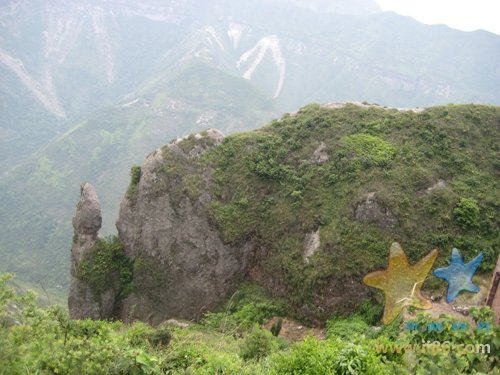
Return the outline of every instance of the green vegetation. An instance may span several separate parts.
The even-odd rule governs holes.
[[[435,107],[419,113],[349,106],[335,111],[312,104],[257,131],[229,136],[223,144],[198,160],[186,161],[165,152],[166,162],[158,172],[169,182],[148,193],[156,197],[168,190],[174,203],[185,196],[194,202],[207,189],[212,199],[207,212],[227,243],[237,246],[251,239],[264,253],[259,260],[259,273],[285,297],[281,303],[255,297],[253,287],[244,288],[219,311],[206,314],[201,325],[194,324],[188,329],[153,328],[141,323],[70,321],[61,307],[37,308],[32,292],[18,298],[7,283],[11,275],[0,276],[0,368],[2,373],[90,374],[193,373],[203,374],[238,373],[258,374],[405,373],[498,372],[498,327],[489,335],[478,331],[453,337],[456,342],[489,341],[496,352],[489,356],[415,356],[376,352],[373,344],[437,338],[420,332],[400,337],[397,325],[374,331],[381,314],[380,294],[360,305],[351,297],[325,311],[314,308],[319,297],[336,297],[334,285],[359,283],[364,273],[386,267],[388,248],[394,238],[401,241],[412,263],[436,246],[441,252],[435,267],[446,265],[452,247],[458,247],[467,261],[480,252],[486,253],[480,271],[492,270],[499,252],[499,107],[460,105]],[[280,114],[277,103],[290,112],[308,101],[342,100],[345,96],[400,106],[476,100],[498,103],[498,37],[488,33],[463,33],[404,22],[399,16],[386,13],[364,17],[318,14],[285,4],[275,4],[272,12],[261,6],[249,11],[245,3],[232,4],[236,24],[244,19],[254,33],[244,32],[237,50],[223,37],[222,44],[200,29],[200,13],[205,25],[228,13],[224,7],[186,8],[185,16],[162,22],[136,16],[101,17],[102,47],[113,59],[104,64],[87,23],[69,22],[65,35],[53,35],[35,15],[50,14],[56,25],[68,10],[61,4],[58,12],[33,12],[28,3],[3,16],[2,50],[19,60],[30,77],[52,87],[68,117],[58,118],[42,107],[15,75],[2,66],[0,148],[2,154],[0,190],[0,270],[14,270],[24,279],[66,289],[68,280],[71,217],[77,200],[76,187],[83,180],[95,184],[104,214],[103,234],[113,233],[120,197],[127,186],[127,171],[154,148],[175,138],[211,126],[228,133],[253,128]],[[136,281],[157,289],[166,282],[166,275],[154,258],[143,255],[131,262],[116,238],[98,242],[77,272],[99,294],[116,281],[124,297],[134,290],[133,272],[149,275]],[[252,62],[250,58],[237,72],[235,64],[243,52],[253,47],[260,31],[265,35],[285,35],[290,40],[285,84],[276,101],[267,96],[275,93],[277,73],[269,52],[251,78],[269,94],[240,76]],[[322,341],[312,337],[295,344],[284,344],[276,324],[272,335],[258,328],[265,319],[285,313],[312,322],[327,322],[328,338]],[[355,210],[371,196],[397,223],[360,219]],[[304,235],[319,230],[322,246],[304,263],[303,253]],[[127,197],[136,197],[141,167],[133,167]],[[306,51],[292,41],[310,41],[326,47]],[[391,57],[390,67],[381,82],[372,79]],[[179,146],[187,153],[197,142],[191,136]],[[472,311],[474,319],[492,319],[486,310]],[[323,142],[328,160],[323,163],[315,154]],[[436,92],[418,93],[423,78]],[[54,43],[65,46],[60,53],[43,50]],[[425,287],[442,288],[431,275]],[[114,66],[112,81],[102,66]],[[359,313],[346,318],[341,314],[360,309]],[[295,22],[278,22],[277,14]],[[394,38],[395,24],[401,32]],[[131,92],[135,97],[120,101]]]
[[[359,133],[344,137],[340,140],[353,149],[359,156],[363,156],[376,162],[376,163],[389,161],[395,156],[396,148],[389,143],[378,137],[363,133]]]
[[[272,334],[268,331],[263,330],[256,326],[245,338],[242,345],[242,349],[240,355],[244,360],[259,359],[268,356],[272,351],[277,349],[278,345]]]
[[[123,246],[117,236],[110,236],[110,237],[98,240],[91,249],[87,257],[78,264],[77,277],[86,282],[96,296],[115,286],[115,281],[119,281],[121,293],[120,294],[123,298],[129,295],[135,288],[135,284],[133,280],[133,270],[134,262],[125,256]]]
[[[182,167],[185,172],[194,168],[199,171],[210,166],[214,169],[210,190],[213,198],[208,208],[211,220],[221,231],[224,241],[236,246],[254,237],[269,252],[261,267],[265,275],[284,287],[287,303],[301,318],[325,320],[328,315],[356,310],[360,306],[346,303],[329,311],[303,314],[303,306],[311,306],[316,296],[328,294],[329,282],[343,278],[359,282],[366,273],[386,267],[390,243],[397,238],[402,244],[412,264],[436,246],[441,253],[434,267],[444,267],[453,247],[459,248],[467,260],[482,252],[486,253],[479,270],[488,271],[494,267],[500,248],[498,208],[500,204],[500,187],[498,183],[498,146],[494,141],[500,134],[497,124],[500,117],[500,109],[494,106],[456,105],[429,108],[421,112],[389,110],[378,107],[363,108],[350,104],[340,109],[331,109],[312,104],[303,108],[294,116],[285,116],[256,131],[228,136],[222,144],[201,158]],[[367,220],[357,216],[357,210],[370,194],[382,212],[390,212],[394,218],[393,224],[383,218]],[[306,264],[303,260],[303,242],[306,234],[320,229],[321,246]],[[443,288],[432,275],[426,283],[425,288]],[[328,159],[320,164],[317,154],[320,150],[328,155]],[[168,161],[169,169],[178,167],[177,163]],[[165,153],[167,159],[175,158]]]
[[[113,106],[105,106],[95,111],[82,122],[72,122],[72,130],[62,129],[62,134],[35,155],[0,179],[0,271],[15,272],[21,280],[37,284],[42,280],[47,287],[61,286],[66,291],[69,286],[69,260],[68,253],[73,232],[71,221],[78,198],[78,187],[82,181],[90,182],[95,188],[100,202],[103,219],[102,236],[116,233],[115,223],[124,191],[133,198],[137,193],[137,179],[127,175],[133,166],[142,165],[146,156],[154,149],[175,139],[208,128],[207,124],[196,122],[203,115],[213,116],[209,125],[226,133],[251,129],[264,124],[281,112],[278,107],[267,95],[246,79],[230,74],[208,65],[202,60],[195,59],[188,64],[170,71],[169,75],[150,82],[137,93],[137,102],[129,106],[122,106],[123,101]],[[199,176],[186,179],[186,196],[196,197],[200,188]],[[137,90],[132,87],[127,87],[127,93]]]
[[[139,166],[133,166],[131,170],[131,183],[132,185],[136,185],[140,182],[141,172],[141,167]]]
[[[284,315],[285,307],[283,301],[278,301],[272,298],[270,294],[261,286],[255,283],[246,283],[241,285],[238,291],[233,295],[229,301],[222,305],[220,311],[206,313],[200,323],[211,329],[237,337],[242,335],[246,331],[257,325],[259,326],[263,324],[265,319],[269,319],[276,315]]]
[[[429,317],[421,311],[411,322],[418,325],[418,329],[410,331],[399,320],[395,324],[391,335],[389,328],[376,330],[365,320],[367,308],[363,308],[363,312],[352,317],[336,318],[328,322],[328,338],[321,340],[309,334],[302,342],[289,342],[283,336],[277,337],[255,324],[240,329],[238,333],[214,328],[211,324],[190,324],[188,328],[164,325],[155,328],[140,322],[130,323],[83,320],[69,320],[67,315],[57,304],[41,310],[35,306],[36,295],[30,292],[18,297],[7,282],[13,275],[0,275],[0,309],[14,304],[19,307],[7,320],[3,318],[0,325],[0,367],[3,373],[76,374],[137,374],[141,375],[220,374],[318,375],[347,374],[449,374],[478,373],[499,374],[497,366],[500,356],[500,326],[493,324],[494,316],[489,308],[470,309],[474,323],[469,330],[454,330],[453,323],[465,323],[446,316],[441,317],[444,327],[442,331],[427,331]],[[247,306],[263,303],[263,298],[257,293],[259,289],[256,285],[246,285],[227,303],[224,314],[227,319],[238,321],[239,312],[255,309]],[[432,353],[433,341],[443,341],[444,336],[454,346],[480,343],[490,345],[490,353]],[[409,353],[405,348],[423,343],[428,345],[427,352]],[[362,330],[353,329],[347,337],[345,328],[363,326]],[[489,324],[489,330],[475,327],[480,322]],[[272,305],[265,296],[266,304]]]
[[[138,185],[140,181],[141,173],[141,167],[139,166],[133,166],[131,169],[130,176],[131,174],[131,180],[129,185],[127,189],[126,195],[128,199],[133,200],[137,198],[138,194]]]
[[[339,356],[335,360],[335,372],[341,375],[357,374],[361,374],[366,373],[367,367],[369,365],[367,359],[367,353],[360,345],[356,345],[349,343],[346,348],[342,350]]]
[[[20,280],[17,277],[9,281],[9,284],[15,292],[19,295],[23,295],[29,290],[34,291],[38,296],[36,303],[37,307],[43,308],[47,308],[53,304],[62,305],[63,310],[67,311],[68,309],[67,305],[68,297],[67,291],[66,291],[60,287],[52,288],[49,287],[42,282],[37,284],[33,283],[24,282]]]
[[[103,35],[94,32],[93,24],[77,21],[91,17],[93,10],[85,8],[74,13],[70,3],[60,4],[57,14],[47,10],[48,3],[31,3],[8,12],[2,19],[2,53],[8,54],[29,77],[22,80],[4,63],[0,68],[0,174],[0,245],[1,269],[17,273],[20,279],[67,289],[69,282],[67,250],[71,240],[71,217],[78,198],[75,189],[84,180],[96,186],[104,215],[102,234],[112,234],[121,198],[129,183],[127,173],[133,165],[141,163],[149,152],[173,139],[211,127],[230,133],[256,128],[285,111],[291,112],[312,101],[322,102],[348,99],[404,107],[437,105],[449,102],[499,103],[498,36],[490,33],[468,33],[423,25],[395,14],[383,13],[360,17],[307,10],[282,1],[268,1],[265,7],[256,7],[246,2],[203,5],[176,3],[165,15],[149,1],[138,14],[135,3],[122,4],[112,1],[99,21]],[[241,77],[255,62],[256,54],[236,65],[242,55],[256,46],[258,39],[277,34],[286,63],[284,84],[274,100],[280,73],[269,50],[253,72],[251,81]],[[221,15],[237,24],[247,24],[236,49],[218,20]],[[31,81],[47,97],[56,99],[66,116],[58,116],[46,109],[27,86]],[[55,28],[48,32],[47,24],[66,24],[68,13],[73,19],[64,30]],[[471,123],[478,124],[485,118],[473,110],[467,116]],[[291,192],[297,205],[304,197],[300,189]],[[468,137],[459,137],[459,144],[467,151]],[[294,42],[284,49],[283,38]],[[370,155],[364,164],[377,163]],[[332,184],[337,178],[333,172],[329,177]],[[315,44],[325,48],[303,48]],[[295,140],[293,147],[300,147],[299,140]],[[401,30],[395,39],[394,28]],[[200,33],[200,24],[208,28]],[[368,134],[382,139],[378,133]]]
[[[463,228],[476,226],[478,223],[479,214],[480,208],[479,210],[478,202],[473,198],[462,198],[458,203],[454,211],[458,221],[461,223]]]
[[[425,353],[417,353],[410,367],[430,374],[445,373],[455,374],[472,373],[499,374],[498,364],[500,359],[500,341],[498,337],[500,330],[500,326],[495,324],[495,314],[487,307],[481,308],[471,308],[470,312],[472,316],[474,329],[469,329],[470,322],[457,320],[445,315],[441,316],[439,320],[433,319],[422,311],[417,314],[417,318],[412,323],[418,324],[418,329],[411,331],[405,339],[410,343],[432,343],[447,341],[448,347],[439,352],[433,349],[431,344]],[[488,345],[489,350],[468,353],[460,353],[457,347],[470,345],[476,348],[477,344]],[[443,322],[442,330],[428,330],[428,324],[436,321]],[[463,323],[468,329],[456,329]]]
[[[4,316],[5,316],[4,305],[12,299],[15,295],[15,293],[13,289],[7,286],[7,281],[13,278],[15,276],[12,274],[6,273],[1,275],[0,280],[0,318]]]
[[[271,332],[273,336],[278,337],[282,327],[282,318],[279,318],[279,320],[271,326],[270,332]]]

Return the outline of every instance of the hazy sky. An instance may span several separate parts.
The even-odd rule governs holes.
[[[373,0],[379,4],[384,11],[391,10],[403,15],[410,16],[420,22],[427,24],[445,24],[453,28],[468,31],[483,29],[500,35],[500,0]]]

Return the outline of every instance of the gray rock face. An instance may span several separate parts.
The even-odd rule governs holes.
[[[326,146],[324,142],[321,142],[320,144],[314,152],[312,159],[309,161],[312,163],[321,165],[329,161],[329,156],[326,150]]]
[[[269,254],[259,241],[249,238],[235,245],[224,244],[218,229],[207,214],[212,199],[210,195],[213,171],[208,163],[199,163],[197,159],[224,140],[224,135],[218,131],[210,129],[201,133],[175,140],[163,147],[157,149],[148,156],[140,170],[140,178],[135,177],[121,202],[119,216],[116,224],[125,255],[133,261],[133,281],[136,288],[126,297],[120,297],[120,280],[113,275],[106,292],[95,295],[89,286],[77,277],[78,264],[86,257],[98,237],[101,219],[97,197],[91,185],[83,184],[81,198],[74,216],[75,240],[72,250],[72,277],[69,303],[71,317],[99,319],[118,318],[126,322],[140,320],[156,326],[170,319],[199,320],[206,311],[212,311],[231,295],[245,278],[257,281],[276,297],[286,297],[288,292],[282,281],[267,272],[263,266]],[[320,285],[312,294],[312,304],[296,308],[296,312],[304,318],[313,321],[318,315],[353,311],[361,299],[367,298],[367,288],[359,280],[338,277]],[[356,220],[373,220],[382,226],[393,227],[397,222],[396,218],[376,201],[372,193],[356,210]],[[321,247],[319,229],[306,234],[303,243],[303,260],[307,265],[315,259],[310,257]],[[327,161],[326,145],[322,142],[314,154],[315,161],[319,163]]]
[[[394,214],[387,209],[379,204],[375,198],[375,193],[373,192],[367,195],[366,201],[358,205],[355,211],[355,220],[363,220],[372,221],[380,227],[385,229],[389,229],[393,228],[397,225],[398,221]]]
[[[421,197],[421,196],[429,194],[438,189],[442,189],[446,187],[446,183],[444,180],[440,179],[437,183],[430,187],[426,189],[419,190],[417,193],[417,197]]]
[[[210,150],[213,146],[219,144],[223,141],[225,137],[223,133],[219,130],[210,128],[203,132],[181,138],[176,139],[169,143],[166,147],[169,151],[174,153],[177,155],[188,158],[192,158],[199,157]],[[182,141],[187,141],[189,140],[194,141],[193,146],[187,152],[182,149],[179,145]]]
[[[99,319],[99,307],[88,285],[77,278],[76,274],[79,262],[88,254],[98,238],[98,232],[101,227],[102,217],[99,202],[95,190],[91,184],[87,183],[81,183],[81,198],[76,207],[73,219],[74,234],[71,252],[71,278],[70,291],[68,301],[70,316],[73,319],[84,319],[88,317],[95,319]]]
[[[71,272],[76,271],[77,264],[81,261],[83,257],[95,243],[98,237],[98,232],[101,227],[102,218],[99,201],[94,187],[88,183],[81,183],[81,198],[76,207],[73,219],[73,224],[76,243],[74,241],[71,252]]]
[[[170,318],[190,319],[198,320],[202,313],[214,308],[235,290],[245,274],[247,266],[247,257],[252,249],[252,244],[248,243],[238,248],[226,245],[221,241],[217,229],[212,227],[205,212],[205,206],[212,200],[206,189],[202,189],[197,199],[190,197],[174,195],[177,182],[171,179],[162,172],[162,168],[166,162],[163,157],[163,149],[156,149],[147,159],[141,169],[141,176],[138,187],[138,195],[135,200],[125,196],[121,203],[117,227],[127,257],[135,258],[134,271],[134,280],[137,290],[123,301],[122,320],[137,319],[154,324],[158,324]],[[174,141],[165,147],[165,151],[182,159],[188,159],[197,157],[222,141],[223,137],[219,131],[209,131],[184,139],[184,141],[196,141],[190,150],[181,146],[182,139]],[[199,175],[204,183],[210,183],[211,170],[205,170]],[[174,188],[166,189],[159,194],[154,190],[166,184],[173,184]]]
[[[92,185],[88,183],[81,183],[81,198],[76,207],[73,219],[74,235],[71,253],[71,278],[70,291],[68,301],[70,316],[73,319],[83,319],[87,318],[96,319],[112,318],[115,305],[116,298],[119,292],[119,280],[115,280],[106,292],[100,295],[95,295],[88,284],[77,277],[78,264],[88,255],[92,247],[100,237],[98,232],[101,227],[102,217],[99,203],[97,195]]]
[[[359,307],[359,301],[369,298],[369,291],[361,282],[352,278],[341,278],[337,279],[332,279],[327,286],[319,290],[314,291],[313,296],[314,305],[318,306],[318,310],[327,316],[331,316],[337,313],[348,313],[354,311]]]
[[[305,237],[303,245],[303,258],[305,263],[309,263],[309,259],[321,245],[320,237],[319,232],[319,228],[316,232],[312,232],[307,234]]]

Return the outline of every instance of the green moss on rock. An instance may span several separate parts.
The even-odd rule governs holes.
[[[78,264],[77,273],[77,277],[88,284],[95,295],[100,295],[109,289],[114,283],[114,279],[119,279],[121,286],[121,297],[125,297],[135,290],[135,284],[133,280],[133,261],[126,257],[124,251],[122,244],[117,236],[110,237],[98,240],[91,249],[87,256]]]

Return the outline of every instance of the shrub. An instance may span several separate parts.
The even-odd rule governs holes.
[[[203,325],[211,329],[224,333],[226,332],[231,333],[235,333],[238,329],[238,323],[235,318],[227,313],[219,312],[218,313],[207,312],[204,316],[200,322]]]
[[[261,358],[266,356],[271,353],[271,351],[277,348],[277,344],[274,339],[273,335],[269,332],[261,329],[256,326],[253,329],[244,340],[242,345],[240,354],[242,358],[246,360],[255,359]]]
[[[139,183],[141,175],[141,167],[139,166],[133,166],[131,169],[131,184],[136,185]]]
[[[233,315],[233,316],[238,322],[244,326],[250,327],[254,324],[263,325],[264,320],[272,317],[280,312],[278,307],[268,302],[250,302],[242,305]]]
[[[458,320],[453,317],[444,314],[440,315],[439,321],[442,322],[442,330],[428,330],[428,324],[436,320],[421,310],[417,315],[414,322],[418,328],[406,334],[406,341],[413,343],[432,343],[436,341],[441,342],[443,337],[446,337],[453,354],[441,352],[437,354],[431,354],[427,351],[423,353],[416,353],[416,361],[411,365],[427,373],[459,374],[466,373],[496,373],[497,365],[500,360],[500,341],[498,337],[500,333],[500,326],[495,324],[495,314],[489,307],[473,308],[469,309],[474,325],[465,320]],[[488,352],[461,353],[457,351],[458,346],[477,345],[489,345],[484,348]]]
[[[3,306],[16,296],[15,295],[15,294],[12,288],[11,288],[7,285],[7,281],[13,278],[15,276],[12,274],[6,273],[1,275],[0,276],[0,318],[3,314]]]
[[[479,209],[478,202],[473,198],[461,198],[457,206],[454,211],[457,219],[461,224],[463,228],[476,226],[478,223],[479,213]]]
[[[279,353],[271,357],[271,369],[270,374],[277,375],[304,375],[306,374],[323,375],[335,374],[335,359],[338,353],[338,342],[331,340],[320,341],[316,338],[308,336],[302,342],[294,344],[289,350]]]
[[[198,198],[203,185],[203,179],[200,175],[194,174],[187,174],[182,179],[183,189],[183,193],[193,201],[196,201]]]
[[[382,317],[383,311],[383,307],[380,303],[376,303],[369,299],[362,301],[359,311],[360,314],[368,325],[376,325],[380,323]]]
[[[384,336],[391,340],[397,340],[401,332],[400,328],[402,320],[402,316],[401,315],[393,321],[388,325],[383,325],[380,330],[379,333],[379,337]]]
[[[138,185],[140,180],[141,174],[141,167],[139,166],[133,166],[131,169],[130,176],[131,174],[131,180],[128,189],[127,188],[126,194],[127,198],[132,199],[133,199],[137,198],[138,192]]]
[[[282,327],[282,318],[278,318],[280,319],[272,325],[270,329],[270,333],[271,332],[273,336],[278,337]]]
[[[396,148],[391,144],[378,137],[362,133],[358,133],[341,139],[348,147],[353,149],[358,155],[371,159],[377,163],[385,162],[393,158],[396,152]]]
[[[367,332],[370,328],[364,320],[358,315],[353,315],[348,318],[338,316],[331,319],[327,321],[327,332],[328,336],[337,336],[344,339],[352,339],[353,335],[361,335]]]
[[[167,327],[163,326],[162,326],[160,327],[159,327],[153,332],[147,335],[147,338],[151,345],[155,346],[160,346],[165,347],[169,344],[172,337],[171,333],[170,332]]]
[[[140,375],[145,374],[151,374],[158,373],[157,369],[158,359],[157,357],[150,355],[142,350],[131,349],[124,352],[122,357],[119,360],[116,369],[122,374]]]
[[[107,290],[113,283],[114,277],[119,277],[122,288],[122,297],[125,297],[132,292],[135,288],[132,271],[133,267],[133,262],[125,256],[123,245],[117,236],[111,236],[106,238],[98,240],[91,249],[89,254],[79,263],[77,270],[77,277],[87,282],[94,293],[98,295]]]
[[[65,323],[68,323],[67,326],[69,332],[76,337],[86,338],[87,339],[92,337],[97,336],[101,338],[107,337],[111,331],[115,329],[120,327],[122,323],[119,321],[111,323],[106,321],[98,320],[94,320],[87,318],[88,319],[82,320],[65,321],[60,319],[58,319]],[[63,317],[62,311],[58,313]]]
[[[202,353],[200,347],[196,345],[189,345],[187,346],[182,346],[177,349],[170,352],[165,363],[164,368],[166,374],[188,373],[186,372],[174,372],[177,370],[185,370],[190,367],[197,367],[204,366],[207,362],[207,357],[206,353]]]
[[[335,363],[336,373],[342,375],[354,375],[361,374],[365,373],[366,367],[366,362],[367,352],[360,346],[349,343],[346,348],[342,350],[339,356],[335,359]]]
[[[125,331],[124,336],[125,340],[129,342],[131,346],[136,347],[141,346],[145,344],[147,338],[154,332],[153,328],[145,323],[141,322],[135,322]]]

